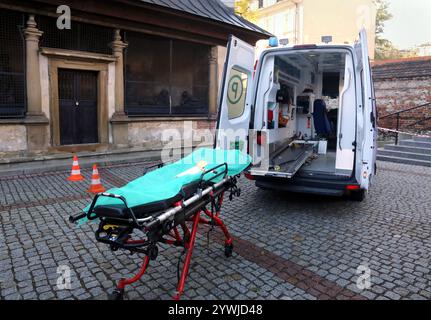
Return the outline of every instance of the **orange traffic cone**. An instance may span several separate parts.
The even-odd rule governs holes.
[[[92,175],[90,189],[89,187],[88,192],[96,194],[99,193],[106,191],[106,190],[101,183],[100,177],[98,172],[97,165],[93,165],[93,171]]]
[[[79,181],[84,180],[84,178],[81,174],[80,167],[78,161],[78,157],[75,155],[74,154],[72,169],[70,177],[67,179],[70,181]]]

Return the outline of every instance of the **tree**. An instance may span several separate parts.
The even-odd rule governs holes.
[[[249,21],[254,22],[256,21],[256,13],[252,8],[252,4],[253,0],[235,0],[235,13],[239,15],[245,19]]]
[[[377,8],[376,21],[376,37],[382,39],[379,37],[381,37],[384,31],[385,23],[393,18],[393,15],[390,13],[389,8],[389,3],[385,0],[374,0],[374,2]]]
[[[384,30],[386,22],[392,19],[393,17],[389,10],[389,3],[385,0],[374,0],[374,4],[375,4],[377,8],[376,19],[376,28],[375,32],[376,36],[375,59],[378,60],[382,60],[398,58],[398,51],[392,43],[392,42],[384,38],[383,37]]]
[[[374,0],[374,4],[375,4],[377,8],[376,19],[376,36],[375,59],[378,60],[396,59],[400,58],[416,56],[418,54],[413,50],[405,50],[401,51],[394,46],[392,42],[384,38],[383,36],[385,25],[385,23],[393,18],[393,16],[390,12],[390,8],[389,3],[385,0]]]

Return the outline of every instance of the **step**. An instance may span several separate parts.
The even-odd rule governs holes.
[[[431,155],[431,149],[427,148],[414,147],[410,146],[398,145],[388,144],[384,146],[384,150],[394,151],[409,152],[414,153],[427,154]]]
[[[411,140],[401,140],[399,144],[401,145],[417,147],[426,148],[431,149],[431,142],[426,142]]]
[[[431,143],[431,137],[423,137],[413,136],[413,140],[415,141],[422,142],[427,142]]]
[[[431,167],[431,161],[417,160],[415,160],[404,158],[390,156],[378,155],[377,158],[378,160],[382,161],[398,163],[412,165],[422,166]]]
[[[404,158],[419,160],[431,161],[431,154],[416,153],[400,151],[401,150],[391,150],[379,149],[377,154],[384,156],[390,156]]]

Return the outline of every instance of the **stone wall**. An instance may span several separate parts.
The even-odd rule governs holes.
[[[419,78],[407,78],[391,79],[375,80],[374,82],[378,109],[380,117],[420,105],[431,101],[431,77],[423,77]],[[401,127],[403,128],[417,121],[431,116],[431,106],[420,108],[416,110],[402,114],[402,118],[400,121]],[[386,128],[396,128],[396,116],[379,120],[379,126]],[[429,120],[410,128],[417,130],[423,130],[431,128],[431,120]]]
[[[217,108],[217,95],[223,72],[223,68],[226,54],[226,48],[222,46],[214,46],[209,57],[210,76],[209,99],[209,116],[193,117],[151,117],[130,118],[124,115],[122,70],[123,66],[118,57],[122,52],[124,45],[119,37],[114,39],[120,48],[111,55],[106,55],[94,53],[60,49],[39,47],[38,41],[41,34],[37,29],[35,17],[31,15],[27,23],[29,27],[27,46],[31,46],[31,50],[27,50],[27,56],[31,58],[31,63],[27,63],[27,73],[33,75],[32,86],[27,85],[28,113],[24,119],[0,119],[0,150],[1,158],[23,154],[68,152],[77,150],[73,152],[87,151],[90,146],[73,146],[73,150],[66,146],[60,146],[60,134],[57,70],[61,68],[68,68],[94,71],[99,72],[98,100],[99,104],[98,109],[99,145],[91,146],[92,150],[100,150],[130,147],[139,147],[151,150],[160,150],[168,141],[163,142],[163,137],[169,135],[168,130],[177,129],[178,141],[185,137],[184,132],[192,132],[200,137],[194,137],[193,146],[200,145],[202,138],[207,145],[213,144],[213,137],[211,132],[215,127]],[[187,74],[181,83],[187,83]]]
[[[184,120],[162,121],[150,120],[146,121],[132,122],[128,124],[128,139],[129,147],[142,147],[149,150],[160,150],[167,144],[174,142],[180,146],[184,146],[184,138],[189,144],[191,140],[193,147],[202,144],[213,144],[213,136],[216,123],[215,119],[211,118],[212,119],[196,120]],[[191,139],[189,135],[193,135]]]
[[[23,151],[27,149],[27,140],[26,125],[0,125],[0,152],[12,152]]]

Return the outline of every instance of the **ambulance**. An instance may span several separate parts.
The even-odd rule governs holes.
[[[219,99],[219,107],[215,148],[238,149],[252,157],[253,162],[246,174],[247,178],[255,181],[256,186],[263,189],[347,197],[356,201],[362,201],[370,188],[376,173],[377,131],[377,116],[375,98],[366,32],[362,30],[357,41],[352,45],[321,44],[289,45],[284,40],[270,39],[270,46],[255,59],[255,47],[233,36],[230,37]]]

